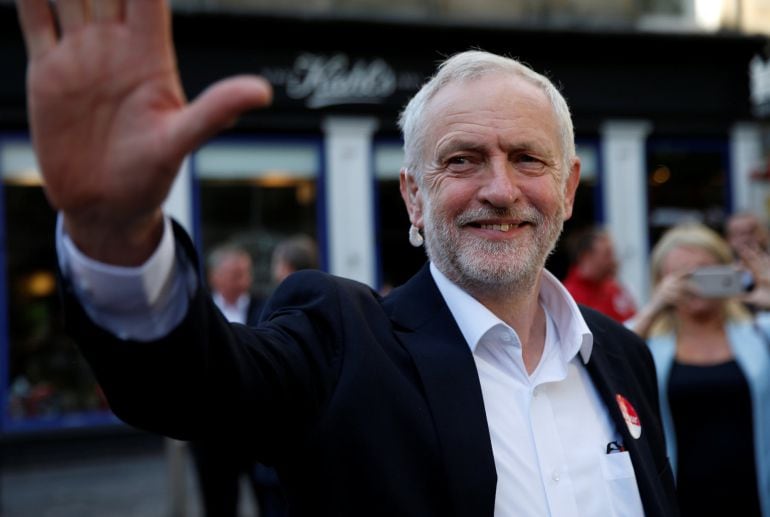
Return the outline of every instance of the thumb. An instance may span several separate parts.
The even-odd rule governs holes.
[[[179,113],[172,123],[171,132],[175,139],[174,146],[184,154],[197,147],[207,139],[231,125],[240,114],[250,109],[262,108],[268,106],[272,99],[272,89],[269,83],[260,77],[243,75],[221,80],[209,87]]]

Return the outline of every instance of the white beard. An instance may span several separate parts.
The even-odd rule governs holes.
[[[563,227],[563,208],[550,219],[533,207],[526,207],[516,210],[490,208],[469,210],[460,214],[452,220],[434,212],[428,201],[424,215],[426,251],[431,261],[451,280],[468,292],[474,292],[480,289],[485,291],[504,292],[526,290],[533,286],[549,255],[555,246]],[[529,222],[528,232],[519,239],[503,241],[492,241],[474,237],[463,231],[463,227],[471,221],[492,218],[503,218]]]

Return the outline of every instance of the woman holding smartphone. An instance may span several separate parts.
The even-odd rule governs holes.
[[[660,402],[670,460],[675,472],[682,516],[729,515],[770,517],[770,337],[770,320],[752,316],[741,302],[750,301],[770,308],[770,283],[768,279],[768,257],[752,250],[745,250],[745,260],[759,282],[752,293],[737,295],[727,275],[724,290],[714,289],[713,267],[730,265],[733,259],[729,246],[717,233],[700,224],[686,224],[671,229],[663,235],[653,250],[651,259],[654,288],[650,301],[628,325],[647,341],[656,363],[660,392]],[[703,276],[703,267],[710,273]]]

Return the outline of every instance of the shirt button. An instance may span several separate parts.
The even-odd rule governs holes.
[[[510,342],[512,339],[512,337],[507,333],[503,333],[501,337],[502,341],[506,342]]]
[[[560,480],[560,475],[558,471],[556,470],[554,470],[552,474],[552,477],[553,481],[558,483]]]

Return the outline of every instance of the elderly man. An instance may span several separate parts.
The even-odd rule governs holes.
[[[272,469],[255,462],[248,443],[240,443],[228,435],[190,442],[197,473],[203,511],[205,517],[235,517],[239,515],[241,478],[247,480],[255,499],[261,517],[279,517],[285,515],[282,498],[276,475]],[[214,303],[228,321],[254,326],[258,324],[264,300],[253,293],[253,259],[245,248],[235,244],[222,244],[212,250],[207,259],[208,281]]]
[[[161,205],[183,156],[246,109],[268,104],[270,87],[260,78],[238,77],[219,82],[190,105],[184,101],[175,67],[167,7],[163,0],[57,2],[59,35],[47,0],[18,0],[29,55],[30,121],[51,204],[61,212],[60,254],[68,327],[93,367],[117,415],[134,426],[184,439],[236,432],[250,439],[260,460],[277,466],[292,515],[376,516],[675,515],[674,488],[660,424],[654,369],[647,349],[630,331],[595,312],[582,312],[543,265],[571,211],[580,173],[569,110],[563,98],[548,80],[514,60],[474,50],[449,58],[409,103],[400,120],[407,155],[400,182],[411,222],[410,242],[425,245],[430,264],[384,299],[364,285],[315,271],[300,272],[286,279],[266,304],[262,325],[252,328],[225,322],[199,284],[194,250],[186,234],[162,215]]]

